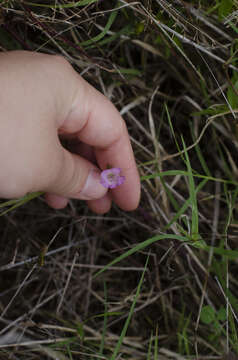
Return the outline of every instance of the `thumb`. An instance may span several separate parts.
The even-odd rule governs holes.
[[[72,198],[84,200],[92,200],[101,198],[107,193],[107,189],[102,186],[100,182],[100,170],[93,164],[89,161],[82,157],[76,154],[74,154],[65,149],[66,148],[61,147],[61,158],[59,164],[59,169],[53,179],[50,183],[45,190],[49,193],[62,197],[68,198]]]

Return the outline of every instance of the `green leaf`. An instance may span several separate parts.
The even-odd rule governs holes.
[[[81,324],[80,322],[77,328],[77,332],[79,335],[82,342],[83,342],[85,333],[84,332],[84,323],[82,322]]]
[[[140,35],[144,30],[145,26],[144,27],[144,22],[142,21],[137,23],[136,22],[135,29],[135,33],[136,35]]]
[[[214,308],[210,307],[212,306],[206,305],[208,306],[203,306],[202,310],[201,311],[201,317],[200,317],[202,322],[206,324],[210,324],[215,321],[216,316]]]
[[[234,88],[231,86],[228,87],[227,93],[227,97],[230,105],[231,105],[232,109],[238,108],[238,95],[237,97],[238,90],[238,80],[233,84]],[[237,92],[237,94],[234,90],[235,89]]]
[[[233,6],[233,0],[221,0],[221,1],[218,8],[218,14],[220,19],[222,20],[222,19],[230,14]]]
[[[217,314],[217,320],[222,321],[222,322],[226,320],[227,318],[227,313],[225,308],[223,307],[222,309],[221,307]]]

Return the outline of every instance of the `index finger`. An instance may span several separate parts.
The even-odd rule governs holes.
[[[124,121],[117,110],[108,99],[90,85],[79,76],[79,85],[71,111],[66,120],[61,127],[64,132],[72,133],[76,133],[81,141],[91,146],[95,149],[95,153],[98,165],[104,171],[108,166],[121,168],[122,175],[125,176],[125,182],[118,187],[112,190],[112,197],[119,207],[126,211],[135,209],[138,205],[140,197],[140,181],[132,148],[129,138],[127,128]]]

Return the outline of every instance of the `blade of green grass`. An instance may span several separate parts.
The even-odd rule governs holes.
[[[159,359],[158,350],[158,323],[156,326],[156,330],[154,344],[154,360],[155,360]]]
[[[175,215],[170,221],[163,229],[163,231],[165,231],[169,229],[174,222],[180,218],[183,213],[185,213],[185,212],[191,203],[191,197],[189,197],[185,202],[179,209]],[[204,180],[200,182],[195,191],[196,191],[196,194],[204,187],[207,182],[207,181],[205,178]]]
[[[7,206],[11,206],[11,207],[5,210],[0,213],[0,216],[2,216],[13,210],[18,207],[23,205],[29,201],[42,195],[44,193],[42,192],[36,192],[28,194],[23,197],[19,199],[10,200],[0,204],[0,208],[7,207]]]
[[[69,357],[70,360],[73,360],[72,354],[71,353],[70,346],[68,343],[67,346],[66,346]]]
[[[173,126],[169,112],[168,108],[166,103],[164,104],[168,120],[170,129],[174,139],[178,152],[181,152],[181,150],[177,141],[174,130]],[[181,154],[182,159],[184,160],[183,158],[183,154]]]
[[[97,42],[103,38],[109,30],[111,27],[117,15],[118,11],[112,11],[110,15],[107,23],[104,28],[102,32],[96,36],[86,41],[79,43],[80,46],[87,46],[92,44],[93,43]]]
[[[150,340],[149,341],[149,345],[147,355],[147,359],[145,360],[151,360],[151,355],[152,345],[153,339],[153,335],[151,332]]]
[[[110,42],[114,41],[119,37],[122,35],[129,35],[132,29],[132,26],[129,24],[119,31],[112,35],[107,38],[100,41],[96,44],[94,44],[87,46],[87,49],[91,49],[97,47],[95,46],[101,47],[105,45],[110,43]]]
[[[235,322],[234,316],[233,315],[231,311],[229,311],[229,322],[231,333],[231,334],[229,339],[234,351],[238,354],[238,341],[237,326]]]
[[[219,153],[219,157],[222,162],[222,168],[225,174],[228,179],[232,180],[233,176],[233,174],[227,163],[227,161],[224,153],[223,150],[226,147],[220,142],[219,144],[217,140],[216,145],[217,143],[217,148]],[[215,134],[214,136],[216,136]]]
[[[103,355],[104,346],[105,342],[106,331],[108,315],[107,317],[108,310],[107,297],[107,289],[105,281],[104,283],[104,315],[103,328],[102,337],[99,350],[99,355]]]
[[[208,252],[211,251],[211,247],[207,245],[202,241],[194,241],[194,239],[192,243],[189,243],[190,238],[183,236],[171,234],[167,234],[163,235],[157,235],[144,241],[140,243],[110,262],[102,269],[97,272],[94,276],[94,278],[106,271],[108,268],[114,265],[135,253],[143,249],[157,241],[161,240],[166,239],[178,240],[182,242],[188,243],[194,247],[202,249]],[[213,251],[215,254],[224,256],[232,260],[234,260],[238,258],[238,251],[233,250],[229,250],[217,248],[213,247]]]
[[[61,5],[53,4],[55,5],[51,4],[33,3],[34,2],[23,2],[27,5],[35,6],[40,7],[51,8],[55,9],[64,8],[74,8],[80,6],[84,6],[89,5],[98,1],[99,0],[80,0],[80,1],[73,3],[75,2],[72,2],[68,4],[59,4]]]
[[[183,145],[186,162],[187,170],[188,170],[189,190],[191,202],[192,210],[192,220],[191,229],[193,238],[195,235],[195,240],[199,235],[199,223],[198,212],[197,201],[195,185],[193,174],[189,158],[188,153],[186,149],[186,145],[184,140],[183,137],[181,137]]]
[[[210,177],[211,175],[211,173],[208,167],[204,158],[200,147],[199,144],[196,144],[195,149],[197,156],[204,171],[206,175],[206,176]],[[190,123],[190,129],[192,137],[194,142],[196,141],[195,136],[193,129],[192,123]]]
[[[136,69],[130,68],[122,68],[118,67],[117,69],[119,70],[117,71],[124,75],[128,75],[139,76],[143,73],[141,71]]]
[[[168,176],[183,175],[188,176],[188,172],[187,171],[179,170],[167,170],[169,171],[158,172],[149,175],[141,176],[141,181],[143,181],[149,179],[153,179],[159,176]],[[220,178],[193,173],[193,176],[199,178],[203,179],[207,179],[209,181],[219,182],[233,185],[238,186],[238,182],[237,182],[233,180],[228,180]]]
[[[131,249],[119,256],[106,265],[105,266],[105,267],[97,272],[94,276],[95,278],[106,270],[111,266],[121,261],[135,253],[143,249],[157,241],[165,239],[173,239],[185,242],[187,241],[187,238],[182,236],[170,234],[166,234],[164,235],[157,235],[142,242],[135,246]]]
[[[146,261],[143,272],[140,279],[139,283],[137,287],[136,293],[133,300],[128,316],[126,320],[119,338],[115,348],[112,357],[109,359],[111,360],[115,360],[118,354],[124,338],[125,336],[132,317],[138,297],[140,293],[143,282],[149,259],[149,255],[148,254]]]

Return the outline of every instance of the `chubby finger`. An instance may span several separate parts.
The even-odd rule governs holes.
[[[72,198],[84,200],[92,200],[102,198],[107,193],[107,189],[102,186],[100,182],[100,174],[101,172],[96,166],[86,159],[78,155],[72,153],[65,149],[60,144],[54,151],[57,153],[52,155],[53,160],[48,158],[49,164],[53,168],[51,180],[48,177],[47,184],[43,190],[50,194],[46,198],[53,206],[59,208],[64,205],[65,201],[61,198]]]
[[[140,197],[140,180],[135,161],[126,126],[124,121],[117,110],[109,100],[80,77],[78,75],[79,91],[75,96],[71,111],[66,118],[64,122],[60,125],[61,131],[68,133],[75,133],[81,141],[93,147],[99,167],[103,170],[108,167],[116,167],[121,168],[122,174],[126,179],[123,185],[118,187],[112,191],[113,200],[124,210],[134,210],[138,205]]]
[[[67,146],[64,140],[64,142],[67,149],[72,153],[79,155],[94,164],[96,164],[96,159],[94,153],[93,148],[87,144],[81,143],[76,139],[71,137],[67,141]],[[62,209],[66,207],[68,203],[68,198],[58,195],[50,193],[46,193],[45,195],[45,199],[48,205],[53,208],[56,209]],[[94,207],[93,202],[97,200],[92,200],[92,205],[89,206],[92,210],[93,211],[100,214],[107,212],[110,208],[110,207],[107,202],[111,203],[111,200],[109,196],[109,200],[101,202],[100,206],[95,205]]]
[[[62,196],[57,195],[49,193],[46,193],[45,196],[44,195],[46,201],[49,206],[55,209],[62,209],[66,207],[68,203],[68,199]]]
[[[109,192],[102,197],[102,198],[94,200],[87,201],[88,207],[94,212],[98,214],[104,214],[108,212],[110,210],[112,201]]]

